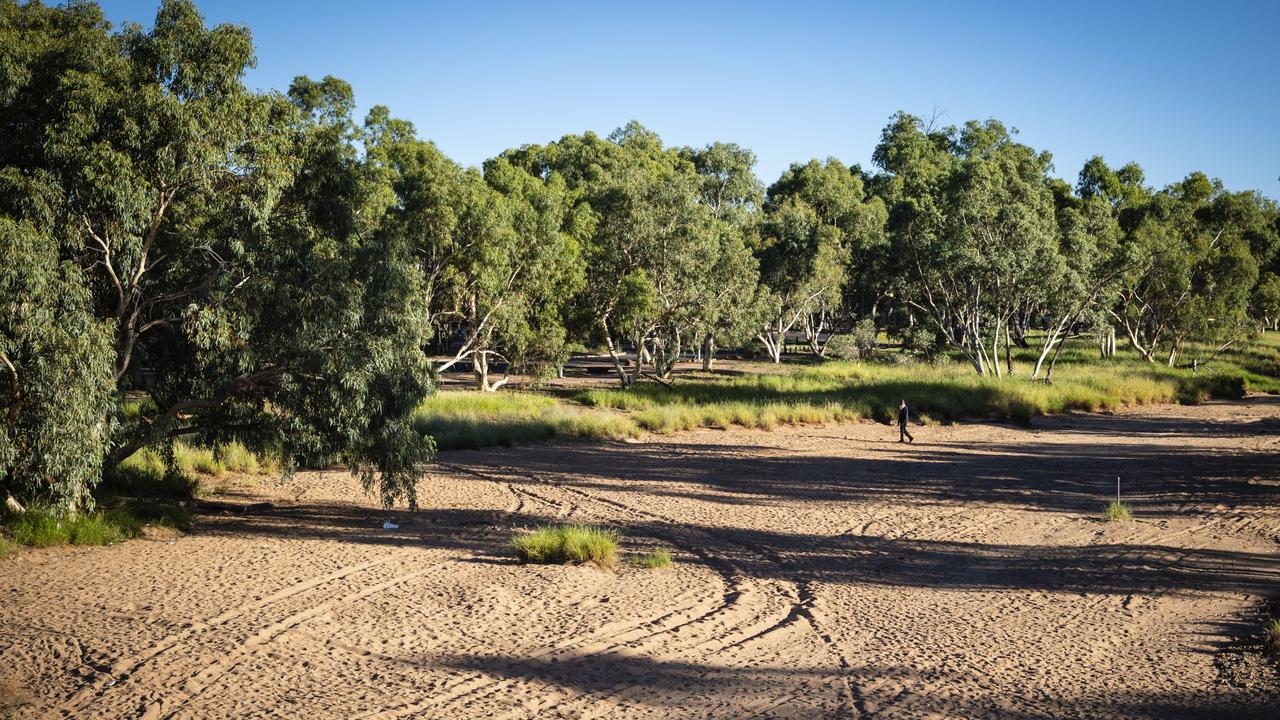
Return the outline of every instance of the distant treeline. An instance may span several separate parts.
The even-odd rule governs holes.
[[[766,189],[756,178],[753,152],[731,143],[672,148],[635,121],[602,138],[590,132],[502,152],[479,168],[462,168],[382,106],[356,119],[351,86],[339,79],[298,77],[285,94],[252,92],[241,81],[254,56],[248,28],[207,25],[190,2],[166,1],[149,29],[130,24],[114,31],[91,2],[56,8],[0,0],[0,491],[73,509],[88,507],[100,472],[144,446],[163,448],[185,435],[264,448],[292,458],[343,457],[386,502],[408,499],[433,450],[410,422],[435,373],[465,360],[483,390],[501,386],[509,369],[553,373],[575,348],[606,347],[624,388],[646,374],[662,378],[694,346],[709,364],[716,348],[754,346],[778,362],[787,333],[802,332],[815,356],[866,349],[885,331],[922,355],[956,350],[982,375],[1008,372],[1010,345],[1039,347],[1034,377],[1050,376],[1064,337],[1085,334],[1113,353],[1117,334],[1147,359],[1175,364],[1188,347],[1225,348],[1280,319],[1280,211],[1258,192],[1230,192],[1199,171],[1164,189],[1150,189],[1136,163],[1113,169],[1097,156],[1084,165],[1076,187],[1050,176],[1051,155],[1025,146],[996,119],[940,128],[902,112],[889,119],[866,169],[831,159],[794,164]],[[432,369],[427,350],[450,347],[453,357]]]

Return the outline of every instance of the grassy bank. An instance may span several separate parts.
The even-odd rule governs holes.
[[[955,364],[886,364],[835,362],[778,375],[754,375],[683,380],[670,387],[642,384],[628,391],[598,389],[582,392],[576,398],[587,406],[625,410],[644,429],[659,432],[734,425],[766,429],[780,425],[864,419],[886,421],[893,417],[900,400],[905,399],[919,418],[944,421],[973,418],[1026,421],[1038,415],[1076,410],[1091,411],[1114,410],[1124,405],[1177,402],[1198,402],[1212,397],[1241,398],[1248,384],[1238,375],[1204,374],[1193,377],[1178,370],[1122,367],[1089,366],[1060,368],[1052,385],[1028,381],[1024,375],[1001,378],[980,377]]]
[[[556,437],[595,439],[615,439],[638,436],[640,430],[629,418],[616,414],[593,411],[564,404],[551,397],[523,392],[484,393],[461,391],[443,391],[434,394],[417,409],[414,418],[414,426],[419,432],[433,436],[439,449],[471,449],[490,446],[505,446]]]
[[[864,419],[887,421],[894,416],[899,400],[907,400],[916,417],[927,421],[951,421],[968,418],[1026,421],[1039,415],[1072,411],[1113,411],[1123,406],[1162,403],[1197,403],[1214,398],[1235,399],[1250,391],[1280,393],[1280,334],[1269,333],[1253,344],[1230,350],[1195,370],[1144,362],[1131,353],[1100,361],[1094,348],[1080,341],[1064,348],[1052,385],[1028,380],[1036,357],[1033,349],[1015,351],[1015,374],[1001,378],[977,376],[967,364],[953,358],[939,363],[913,362],[896,353],[884,353],[878,362],[832,361],[814,365],[784,366],[777,372],[754,374],[684,374],[669,387],[644,382],[629,390],[593,389],[578,393],[571,405],[540,394],[445,392],[433,397],[418,410],[417,429],[436,436],[442,449],[504,445],[556,437],[611,439],[635,436],[640,430],[659,432],[736,426],[764,429],[785,425],[812,424]],[[1200,349],[1189,348],[1184,358]]]

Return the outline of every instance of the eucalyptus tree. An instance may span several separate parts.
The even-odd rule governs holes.
[[[774,211],[790,200],[813,209],[820,224],[837,232],[839,249],[820,259],[811,269],[822,278],[823,289],[800,314],[800,322],[812,353],[820,357],[825,355],[826,344],[838,331],[849,331],[860,317],[874,317],[878,301],[886,286],[882,263],[886,246],[884,231],[886,213],[882,200],[867,194],[860,169],[847,167],[837,159],[829,158],[824,162],[812,160],[806,164],[794,164],[769,188],[767,210]],[[783,302],[780,317],[771,318],[772,333],[787,323],[781,317],[791,313]],[[774,288],[786,295],[786,289]]]
[[[0,143],[0,212],[56,241],[60,272],[85,289],[84,302],[95,320],[110,329],[106,361],[86,356],[86,368],[106,367],[111,399],[86,390],[79,413],[94,413],[112,434],[105,462],[114,464],[145,444],[167,443],[183,435],[200,434],[213,439],[234,435],[256,446],[272,445],[290,457],[344,456],[385,502],[414,497],[413,488],[432,447],[413,431],[408,416],[430,387],[419,349],[425,326],[404,300],[421,279],[404,248],[368,242],[388,196],[367,172],[353,143],[350,88],[338,81],[300,82],[291,98],[248,91],[240,79],[254,59],[248,29],[227,24],[208,29],[191,3],[169,0],[162,4],[151,29],[130,25],[113,34],[96,6],[78,3],[62,8],[1,3],[0,26],[6,34],[0,76],[0,127],[13,142]],[[85,507],[93,478],[79,473],[76,488],[57,491],[66,508]],[[123,397],[144,389],[151,400],[129,421],[122,414]],[[9,296],[2,302],[36,302]]]
[[[576,325],[584,337],[601,341],[607,348],[622,386],[628,387],[644,374],[645,365],[651,362],[659,378],[668,375],[689,339],[720,320],[707,318],[727,305],[717,297],[716,271],[742,266],[725,258],[737,247],[717,216],[715,205],[704,201],[708,178],[677,150],[665,147],[656,134],[634,121],[603,139],[593,133],[566,136],[545,146],[528,146],[503,154],[513,164],[544,180],[557,173],[566,183],[577,215],[585,218],[581,223],[587,279],[575,302]],[[630,345],[637,358],[629,370],[623,359],[624,345]]]
[[[112,422],[104,412],[114,399],[115,386],[111,380],[112,328],[92,313],[92,303],[77,266],[60,258],[58,242],[29,222],[0,217],[0,332],[0,494],[13,508],[17,497],[57,506],[78,508],[92,505],[89,490],[95,485],[111,438]]]
[[[979,374],[1003,375],[999,355],[1003,344],[1006,369],[1011,369],[1009,320],[1036,295],[1046,273],[1057,269],[1053,196],[1045,180],[1051,157],[1016,142],[999,121],[969,122],[963,128],[927,129],[919,118],[899,113],[886,128],[872,157],[887,175],[876,182],[889,207],[888,229],[897,278],[896,297],[931,320],[943,337],[962,352]]]
[[[846,276],[847,250],[842,243],[840,229],[822,222],[814,209],[800,199],[790,198],[771,208],[766,218],[758,253],[761,284],[765,288],[763,322],[757,336],[774,363],[780,362],[787,334],[803,322],[812,328],[810,317],[838,303]]]
[[[1173,367],[1187,340],[1216,344],[1219,352],[1249,334],[1248,302],[1258,276],[1258,265],[1250,250],[1249,226],[1230,206],[1236,202],[1220,185],[1201,173],[1191,173],[1181,182],[1173,184],[1151,197],[1135,230],[1126,237],[1124,250],[1136,258],[1131,270],[1123,276],[1111,314],[1124,327],[1132,347],[1148,361],[1154,361],[1159,353],[1167,353],[1167,364]]]
[[[1065,339],[1081,324],[1097,327],[1103,319],[1101,301],[1114,286],[1126,268],[1124,258],[1117,253],[1121,231],[1111,204],[1099,196],[1080,197],[1062,180],[1051,180],[1049,184],[1054,196],[1059,234],[1056,252],[1041,260],[1046,269],[1037,285],[1038,295],[1028,296],[1025,313],[1038,315],[1045,319],[1043,339],[1031,378],[1038,379],[1044,371],[1044,380],[1050,382]]]
[[[700,149],[684,148],[680,150],[681,157],[692,163],[700,178],[700,199],[713,213],[720,246],[715,266],[700,278],[709,284],[703,295],[706,299],[695,322],[695,334],[702,339],[700,351],[704,371],[713,371],[717,345],[737,345],[749,341],[761,323],[761,311],[758,262],[749,248],[758,243],[760,212],[764,197],[764,189],[754,172],[756,158],[753,152],[732,143],[715,142]]]

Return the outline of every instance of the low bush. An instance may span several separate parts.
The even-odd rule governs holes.
[[[604,569],[613,568],[617,559],[617,546],[621,536],[617,531],[584,525],[561,525],[544,527],[531,531],[517,534],[510,542],[515,555],[521,562],[541,564],[583,563],[592,562]]]
[[[649,569],[657,569],[670,567],[672,564],[672,557],[669,551],[661,549],[635,558],[633,562],[638,566]]]
[[[1127,521],[1132,520],[1132,513],[1128,505],[1117,500],[1112,500],[1108,505],[1101,516],[1104,522]]]

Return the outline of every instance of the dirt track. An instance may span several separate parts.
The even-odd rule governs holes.
[[[299,479],[301,495],[266,512],[201,516],[195,532],[174,541],[137,541],[102,549],[26,551],[0,565],[0,681],[7,673],[35,698],[18,716],[501,718],[993,717],[1280,717],[1280,697],[1220,683],[1213,661],[1243,612],[1280,589],[1280,398],[1256,398],[1246,402],[1144,409],[1118,416],[1078,415],[1039,420],[1030,428],[983,424],[920,428],[914,446],[897,445],[895,428],[857,424],[763,432],[707,430],[630,444],[566,444],[446,454],[423,493],[423,511],[393,513],[400,530],[381,530],[384,517],[344,473],[308,473]],[[605,523],[624,529],[629,552],[662,545],[676,550],[677,566],[668,571],[518,566],[505,557],[511,528],[556,520]],[[1139,520],[1116,525],[1095,521],[1119,474]]]

